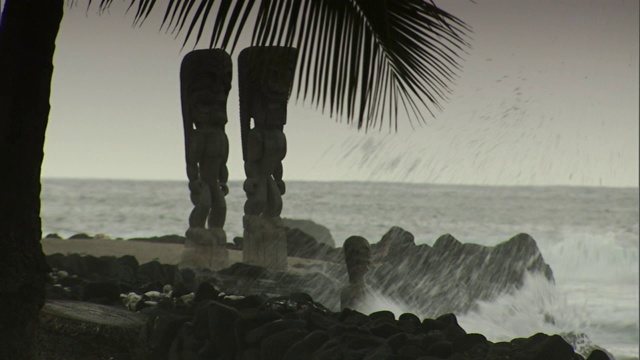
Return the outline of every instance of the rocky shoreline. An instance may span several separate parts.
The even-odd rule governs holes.
[[[486,360],[509,359],[610,359],[606,352],[595,347],[578,355],[572,345],[559,335],[538,334],[505,342],[490,342],[482,334],[468,334],[458,323],[455,315],[471,310],[476,299],[484,300],[520,287],[525,273],[539,273],[553,281],[552,271],[542,258],[533,239],[524,233],[494,247],[460,243],[450,235],[443,235],[431,246],[415,244],[411,234],[399,228],[393,228],[377,243],[372,244],[373,266],[369,279],[373,288],[392,298],[420,297],[430,300],[415,313],[428,314],[424,319],[408,312],[396,317],[391,311],[377,311],[367,315],[351,309],[340,310],[338,292],[345,282],[340,250],[310,241],[297,241],[289,253],[318,260],[299,265],[297,272],[271,272],[259,267],[238,263],[219,271],[195,271],[153,261],[141,264],[131,255],[118,257],[69,254],[49,254],[47,260],[52,269],[50,283],[47,287],[48,303],[43,312],[40,344],[42,359],[288,359],[424,359]],[[77,314],[96,313],[126,318],[129,325],[96,322],[96,318]],[[168,236],[145,241],[170,241]],[[436,288],[427,285],[436,283],[449,285]],[[66,314],[51,309],[66,308]],[[227,245],[236,249],[237,243]]]

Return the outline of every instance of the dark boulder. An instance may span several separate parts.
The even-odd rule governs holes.
[[[152,261],[139,265],[137,271],[137,278],[139,283],[147,283],[155,281],[163,284],[171,284],[179,278],[179,271],[176,265],[162,264],[157,261]]]
[[[329,340],[329,335],[325,331],[315,330],[304,337],[291,346],[284,354],[283,359],[286,360],[311,360],[313,356],[322,345]]]
[[[375,261],[384,261],[397,262],[398,258],[404,257],[406,252],[411,251],[415,246],[415,239],[413,234],[401,228],[402,227],[392,226],[382,237],[380,241],[372,246],[372,254]]]
[[[78,233],[69,237],[69,239],[92,239],[93,237],[85,233]]]
[[[538,333],[525,340],[518,343],[511,351],[514,354],[526,354],[528,357],[520,357],[523,358],[531,359],[560,360],[578,360],[583,358],[576,354],[573,348],[559,335],[549,335]]]
[[[261,360],[279,360],[283,359],[286,352],[298,342],[305,338],[309,333],[307,330],[301,327],[296,327],[294,328],[288,328],[278,332],[272,333],[261,341],[260,346]]]
[[[287,255],[291,257],[296,257],[314,259],[329,261],[338,261],[340,251],[324,243],[319,242],[312,236],[297,228],[290,228],[285,232],[287,243]]]
[[[523,285],[527,274],[540,274],[553,283],[553,274],[548,264],[546,264],[533,238],[526,234],[520,234],[494,247],[462,243],[449,234],[445,234],[436,240],[432,247],[425,245],[413,245],[412,236],[399,228],[393,228],[386,235],[385,242],[390,245],[396,243],[395,247],[375,245],[379,261],[370,271],[368,279],[371,286],[392,299],[399,299],[405,303],[424,304],[414,311],[431,316],[446,313],[463,313],[473,309],[478,301],[490,301],[500,295],[515,291]],[[428,303],[421,299],[429,299]],[[381,249],[387,249],[385,254]]]
[[[240,277],[246,277],[255,279],[260,278],[265,276],[269,273],[265,268],[258,266],[248,264],[244,263],[234,263],[230,267],[221,270],[217,273],[227,276]]]
[[[586,360],[610,360],[610,358],[605,351],[597,349],[591,352],[591,353]]]
[[[316,223],[310,220],[296,219],[283,218],[283,225],[290,229],[298,229],[314,238],[318,243],[325,244],[332,248],[336,247],[335,246],[335,242],[331,234],[330,230],[326,227],[322,225]]]

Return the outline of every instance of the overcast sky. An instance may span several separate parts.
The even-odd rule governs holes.
[[[464,68],[443,111],[427,119],[427,126],[412,130],[408,122],[401,121],[399,134],[375,131],[364,134],[344,123],[339,123],[304,104],[290,103],[286,132],[289,152],[284,162],[285,180],[376,180],[466,184],[638,186],[639,140],[639,62],[639,2],[635,0],[476,0],[450,0],[437,2],[473,27],[470,52],[465,57]],[[49,125],[45,148],[43,177],[154,179],[186,180],[178,77],[180,61],[187,51],[179,52],[183,41],[157,31],[164,8],[158,8],[153,18],[141,28],[131,29],[132,14],[126,15],[117,2],[109,15],[98,16],[93,9],[87,16],[83,7],[66,9],[57,43]],[[239,133],[237,87],[234,82],[228,102],[229,123],[226,128],[231,144],[228,165],[231,179],[244,180]]]

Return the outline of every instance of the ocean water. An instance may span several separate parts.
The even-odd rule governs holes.
[[[539,332],[556,333],[575,338],[576,347],[600,346],[619,359],[638,359],[640,342],[639,327],[639,189],[633,188],[553,187],[504,187],[358,182],[300,182],[290,181],[284,198],[283,217],[309,219],[329,227],[338,247],[350,235],[360,235],[375,243],[392,226],[400,226],[414,234],[417,243],[433,244],[440,235],[450,233],[462,242],[495,245],[521,232],[526,232],[535,238],[545,260],[552,268],[556,281],[554,285],[539,277],[530,276],[522,289],[512,294],[505,294],[488,303],[481,303],[475,312],[459,315],[459,323],[468,332],[481,332],[493,341],[509,340],[515,337],[527,337]],[[44,179],[42,201],[43,234],[56,233],[64,237],[83,232],[93,235],[101,233],[114,238],[125,238],[184,233],[191,207],[186,181],[153,181]],[[229,240],[242,235],[242,211],[245,198],[241,182],[231,182],[227,203],[228,207],[226,229]],[[398,312],[411,311],[411,304],[402,304],[379,296],[370,305],[371,309],[390,309]],[[544,320],[542,314],[553,317],[553,323]]]

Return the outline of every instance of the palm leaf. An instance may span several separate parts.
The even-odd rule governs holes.
[[[407,118],[412,126],[415,121],[424,122],[424,109],[433,115],[432,109],[440,110],[460,69],[460,56],[468,46],[465,37],[471,31],[464,22],[427,0],[202,0],[195,7],[196,0],[168,0],[161,27],[179,34],[188,22],[183,47],[192,39],[195,46],[201,39],[207,21],[213,20],[209,46],[235,50],[241,33],[252,30],[252,45],[295,46],[299,48],[298,79],[295,93],[298,99],[308,101],[337,118],[356,123],[359,128],[368,128],[388,122],[389,126],[397,128],[399,118]],[[156,0],[131,0],[131,6],[137,5],[133,24],[142,24],[152,11]],[[112,4],[111,0],[101,0],[99,7],[102,12]]]

